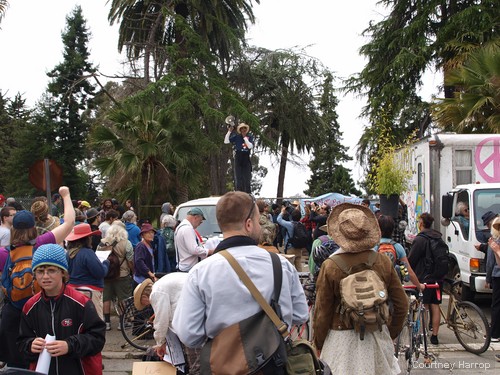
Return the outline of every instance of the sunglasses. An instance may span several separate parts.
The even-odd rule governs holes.
[[[252,217],[255,208],[256,202],[256,201],[255,197],[251,194],[249,194],[252,200],[252,205],[248,215],[245,221],[245,222]]]

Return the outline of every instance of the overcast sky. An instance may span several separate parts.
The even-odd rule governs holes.
[[[91,60],[104,75],[118,75],[122,70],[117,49],[118,27],[110,26],[107,20],[109,8],[105,0],[52,0],[48,1],[32,0],[11,0],[0,29],[0,90],[10,98],[20,91],[28,100],[28,104],[32,106],[45,90],[48,82],[47,72],[62,60],[62,48],[61,33],[65,25],[65,18],[76,5],[80,4],[92,35],[90,42]],[[361,38],[361,32],[367,27],[370,20],[381,20],[383,9],[375,7],[376,0],[335,1],[329,0],[311,0],[307,2],[295,0],[262,0],[260,5],[255,4],[254,11],[257,21],[248,34],[250,44],[271,49],[309,46],[306,52],[320,60],[339,77],[344,78],[361,70],[365,63],[358,53],[359,48],[368,40]],[[348,146],[350,155],[354,157],[355,147],[366,121],[358,118],[363,101],[338,93],[340,103],[337,110],[343,136],[343,143]],[[299,166],[288,165],[285,183],[285,196],[301,194],[310,175],[307,165],[307,156],[296,157]],[[271,197],[276,196],[277,170],[271,169],[264,183],[260,196]],[[359,167],[352,162],[347,165],[351,169],[356,180],[360,173]],[[265,164],[271,163],[263,156]]]

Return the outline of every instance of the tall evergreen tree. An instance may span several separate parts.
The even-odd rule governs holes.
[[[313,156],[309,164],[312,173],[311,177],[307,182],[309,188],[303,192],[310,196],[317,196],[329,192],[334,192],[346,195],[354,194],[359,196],[362,193],[356,188],[348,169],[341,164],[352,159],[347,153],[347,147],[342,145],[342,135],[336,111],[338,100],[334,94],[333,79],[332,73],[327,73],[323,85],[323,90],[319,105],[319,109],[321,113],[321,119],[325,125],[324,133],[317,135],[322,141],[313,151]]]
[[[66,27],[62,34],[62,39],[64,47],[63,56],[63,61],[47,74],[52,79],[48,86],[47,92],[51,99],[43,109],[47,117],[52,123],[53,132],[52,137],[49,141],[54,144],[53,152],[50,156],[58,162],[63,168],[63,183],[70,187],[75,196],[86,194],[85,186],[87,179],[78,169],[82,164],[87,156],[86,143],[90,128],[89,122],[86,116],[92,108],[92,101],[94,94],[94,87],[88,80],[89,75],[93,74],[96,70],[89,61],[89,51],[87,47],[90,34],[83,16],[81,7],[77,6],[70,15],[66,16]]]
[[[347,81],[347,89],[355,93],[366,95],[367,105],[361,113],[369,119],[370,125],[365,128],[365,134],[358,144],[359,156],[366,155],[368,150],[375,148],[376,138],[368,135],[374,131],[369,128],[383,120],[389,119],[396,144],[402,142],[417,129],[421,137],[431,124],[431,120],[429,104],[420,97],[419,90],[422,85],[422,77],[425,70],[430,67],[443,70],[445,78],[451,69],[462,64],[469,54],[487,41],[498,38],[500,34],[500,21],[497,0],[431,0],[425,1],[403,0],[380,0],[380,4],[388,8],[389,14],[379,23],[371,23],[364,33],[371,40],[359,50],[368,62],[362,71]],[[455,88],[444,78],[445,98],[453,98]],[[369,156],[359,158],[362,164],[371,158]],[[370,165],[364,164],[367,169]]]

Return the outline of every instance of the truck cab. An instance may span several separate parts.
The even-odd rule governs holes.
[[[491,289],[485,289],[486,263],[486,255],[475,248],[488,237],[490,229],[484,225],[482,217],[486,212],[490,211],[497,215],[500,211],[500,183],[485,183],[481,184],[474,184],[458,185],[442,197],[442,217],[441,224],[444,229],[443,236],[450,249],[450,276],[463,281],[462,294],[462,299],[473,299],[476,293],[491,293]]]

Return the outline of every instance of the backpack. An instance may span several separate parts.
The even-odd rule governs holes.
[[[373,332],[378,329],[380,332],[384,324],[388,321],[389,315],[389,310],[387,301],[388,297],[387,289],[384,282],[372,267],[378,255],[377,252],[371,251],[368,258],[367,262],[362,264],[351,266],[346,263],[343,254],[332,255],[329,259],[333,261],[342,271],[348,275],[340,281],[340,293],[341,297],[340,312],[341,318],[347,327],[353,327],[360,335],[360,340],[364,340],[365,332]]]
[[[13,306],[21,310],[27,300],[40,291],[41,289],[33,274],[32,267],[32,259],[35,249],[33,245],[25,245],[17,247],[12,246],[7,248],[9,252],[8,258],[6,262],[4,270],[7,275],[2,275],[2,284],[5,289],[5,293]]]
[[[108,256],[109,265],[108,272],[104,279],[108,280],[112,280],[116,279],[120,277],[120,270],[121,266],[125,260],[126,256],[120,261],[119,255],[115,252],[115,247],[118,242],[114,241],[112,244],[106,247],[100,247],[99,250],[105,250],[111,248],[111,252]]]
[[[426,256],[424,260],[426,274],[425,281],[434,281],[443,280],[448,273],[449,269],[449,248],[448,246],[441,237],[437,238],[431,237],[422,232],[417,235],[427,239]]]
[[[288,243],[294,248],[305,248],[309,242],[310,236],[307,231],[303,223],[297,222],[292,222],[294,230],[293,235],[290,239],[289,237]]]
[[[384,254],[389,257],[394,267],[396,265],[397,261],[397,253],[394,244],[396,243],[395,242],[391,240],[390,242],[380,243],[379,242],[378,251],[379,253]]]

